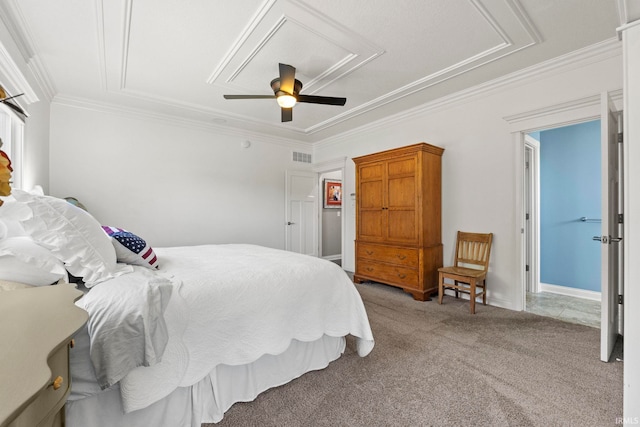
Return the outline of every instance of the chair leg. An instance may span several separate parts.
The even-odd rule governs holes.
[[[459,293],[457,288],[455,288],[455,298],[458,299],[459,297]],[[456,286],[459,286],[459,281],[455,280],[454,282]]]
[[[476,283],[475,279],[470,279],[469,283],[470,285],[470,312],[471,314],[475,314],[475,310],[476,290]]]
[[[439,304],[443,304],[442,303],[444,292],[444,279],[442,273],[440,273],[439,276],[438,295],[438,300]]]
[[[486,286],[486,279],[484,279],[483,282],[483,305],[486,305],[486,295],[487,291]]]

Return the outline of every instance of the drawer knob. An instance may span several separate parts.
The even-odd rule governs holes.
[[[59,390],[62,385],[64,381],[63,377],[61,376],[57,376],[54,380],[51,385],[52,386],[54,390]]]
[[[407,259],[406,258],[406,256],[404,255],[397,255],[397,257],[401,260]]]
[[[366,269],[367,271],[372,272],[374,269],[371,267],[367,267]]]
[[[399,278],[404,279],[406,276],[406,274],[398,274],[398,276]]]
[[[372,255],[374,252],[370,250],[367,250],[365,251],[367,255]]]

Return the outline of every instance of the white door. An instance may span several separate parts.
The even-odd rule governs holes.
[[[318,257],[318,181],[316,173],[304,171],[286,171],[286,216],[285,220],[286,250]]]
[[[618,138],[618,120],[613,103],[607,94],[603,93],[601,99],[601,137],[602,191],[602,221],[601,236],[594,236],[594,240],[599,240],[601,244],[601,346],[601,360],[607,362],[610,357],[618,335],[619,308],[618,304],[619,282],[621,280],[620,267],[621,228],[618,219],[620,211],[620,152]]]

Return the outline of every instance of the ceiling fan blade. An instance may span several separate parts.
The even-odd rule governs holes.
[[[277,97],[274,95],[224,95],[222,96],[226,99],[274,99]]]
[[[283,122],[287,122],[292,121],[292,108],[281,108],[281,121]]]
[[[20,94],[12,96],[10,96],[0,99],[0,102],[5,102],[12,99],[17,97],[22,96],[25,94],[23,93]],[[4,93],[4,91],[3,89],[0,93]],[[6,93],[5,94],[6,96]]]
[[[330,97],[323,96],[303,95],[297,95],[297,102],[310,103],[344,106],[346,102],[346,98]]]
[[[4,100],[0,100],[0,102],[6,105],[16,112],[26,117],[28,117],[28,115],[23,109],[16,105],[3,99]]]
[[[294,94],[295,74],[296,70],[293,66],[285,64],[279,63],[280,85],[280,90],[289,94]]]

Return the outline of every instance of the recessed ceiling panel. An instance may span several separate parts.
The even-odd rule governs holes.
[[[251,91],[261,90],[271,94],[269,83],[272,79],[278,77],[279,63],[289,64],[296,68],[296,78],[304,83],[304,92],[308,93],[312,81],[344,61],[348,60],[352,53],[322,36],[309,31],[294,21],[283,20],[282,24],[252,51],[247,52],[245,59],[236,66],[236,70],[229,75],[227,80],[219,85],[230,90]],[[232,61],[228,70],[232,71],[231,67],[238,62]]]
[[[253,90],[253,82],[258,78],[264,79],[265,66],[270,62],[276,71],[278,62],[286,63],[297,68],[297,75],[306,77],[305,87],[308,93],[316,85],[316,90],[353,71],[374,58],[384,53],[383,49],[366,40],[351,30],[342,26],[303,3],[289,0],[271,0],[265,2],[261,10],[249,24],[220,63],[211,73],[208,83],[225,89],[246,90]],[[257,70],[256,75],[250,70]]]

